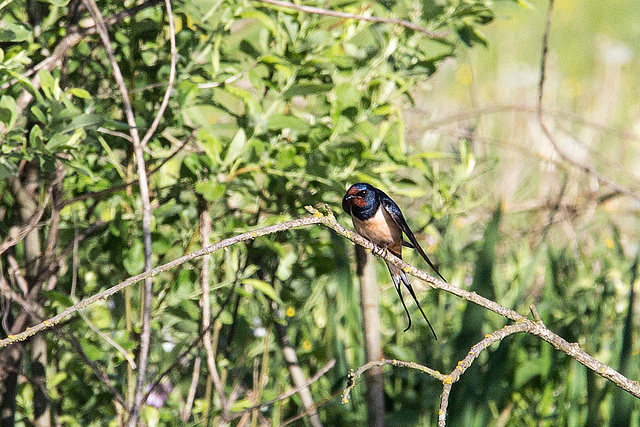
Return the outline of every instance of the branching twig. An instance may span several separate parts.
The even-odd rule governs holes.
[[[485,335],[484,339],[472,347],[465,358],[457,364],[456,368],[448,375],[443,379],[443,390],[441,397],[440,408],[438,414],[438,427],[444,427],[446,423],[446,417],[450,392],[453,384],[459,380],[462,374],[466,371],[485,348],[494,343],[503,339],[507,336],[515,333],[526,332],[530,332],[532,324],[530,323],[519,323],[512,325],[508,325],[501,329],[490,334]]]
[[[345,19],[353,19],[362,21],[366,21],[378,23],[386,23],[400,26],[423,33],[424,34],[431,38],[445,38],[449,33],[448,31],[440,32],[431,31],[423,27],[401,19],[393,18],[385,18],[355,14],[324,9],[316,7],[300,5],[294,3],[278,0],[253,0],[263,3],[267,3],[281,7],[292,9],[308,13],[335,17]]]
[[[87,325],[99,336],[123,355],[131,367],[131,369],[136,369],[136,364],[131,355],[121,346],[117,342],[94,325],[82,311],[79,311],[79,314]],[[72,265],[72,283],[70,295],[70,300],[77,304],[78,300],[75,293],[76,289],[79,266],[78,251],[79,240],[77,231],[77,227],[74,223],[74,233]]]

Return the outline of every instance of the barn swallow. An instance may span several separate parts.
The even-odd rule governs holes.
[[[446,281],[429,259],[409,227],[399,207],[387,194],[367,183],[356,183],[349,188],[342,201],[342,207],[351,217],[356,231],[383,249],[388,250],[397,257],[402,259],[402,245],[415,249],[444,282]],[[408,318],[408,325],[405,332],[411,327],[411,318],[408,310],[404,302],[401,290],[401,283],[405,286],[413,298],[436,339],[436,334],[424,312],[418,300],[405,272],[401,269],[392,264],[387,262],[388,269],[405,311]],[[408,237],[410,243],[403,240],[403,233]]]

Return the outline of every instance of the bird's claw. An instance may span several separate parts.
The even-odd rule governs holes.
[[[372,251],[373,254],[377,256],[384,257],[388,251],[387,245],[381,246],[375,245]]]

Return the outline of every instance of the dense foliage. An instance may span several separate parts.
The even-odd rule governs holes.
[[[484,0],[351,2],[332,1],[318,5],[350,13],[403,19],[435,33],[431,36],[402,26],[304,13],[259,1],[200,0],[173,3],[178,54],[176,80],[166,112],[145,150],[152,207],[152,265],[159,265],[221,239],[306,214],[303,206],[327,204],[347,224],[338,204],[348,184],[364,180],[387,190],[405,208],[411,224],[448,279],[526,314],[532,302],[550,328],[613,367],[631,351],[622,345],[629,286],[634,281],[638,262],[626,256],[614,226],[610,244],[586,249],[546,244],[550,224],[534,241],[501,242],[501,206],[483,206],[494,215],[468,215],[480,203],[488,203],[477,177],[491,169],[491,160],[479,164],[470,141],[462,137],[448,150],[428,151],[406,139],[402,109],[416,101],[411,90],[462,48],[486,44],[480,28],[494,19],[493,4]],[[132,143],[112,69],[84,2],[75,0],[17,1],[0,3],[0,238],[12,236],[44,206],[44,215],[33,233],[1,255],[4,333],[8,335],[22,314],[32,324],[144,270],[140,196]],[[351,245],[325,229],[315,227],[288,231],[214,253],[211,259],[210,293],[216,361],[228,394],[237,389],[233,412],[276,397],[293,386],[276,329],[282,323],[307,377],[335,358],[337,365],[310,388],[326,426],[365,423],[364,382],[346,406],[338,398],[350,370],[365,363],[359,301]],[[14,397],[16,422],[28,425],[38,412],[38,385],[44,381],[52,418],[69,425],[102,425],[126,419],[123,408],[95,371],[101,371],[129,403],[136,374],[123,354],[92,329],[98,329],[131,355],[138,354],[142,304],[141,287],[135,287],[90,307],[45,336],[46,372],[38,372],[29,342],[19,346],[26,356],[4,370],[20,372]],[[632,415],[631,408],[617,414],[612,389],[575,362],[533,337],[516,335],[484,355],[455,389],[450,413],[451,425],[483,425],[501,420],[514,424],[578,425]],[[166,369],[167,399],[143,408],[143,422],[179,425],[197,356],[207,359],[201,345],[179,358],[198,337],[202,326],[200,260],[155,277],[148,382],[153,384]],[[405,315],[381,265],[379,270],[383,349],[385,357],[414,361],[448,373],[482,335],[502,327],[506,320],[443,293],[420,292],[421,300],[441,338],[436,344],[421,321],[404,334]],[[170,66],[169,31],[165,6],[155,0],[124,16],[122,3],[108,0],[97,3],[105,18],[114,17],[109,32],[141,134],[151,125],[167,88]],[[388,425],[434,425],[441,384],[417,372],[395,369],[385,371]],[[212,424],[222,409],[203,361],[189,421],[195,425]],[[305,411],[296,396],[261,410],[260,415],[276,426]],[[37,67],[74,35],[79,35],[53,66]],[[200,242],[200,215],[212,217],[210,242]],[[3,388],[3,409],[12,404],[8,379]],[[25,298],[38,309],[30,313],[15,296]],[[525,214],[514,221],[536,222]],[[25,109],[20,96],[33,98]],[[423,265],[412,253],[407,261]]]

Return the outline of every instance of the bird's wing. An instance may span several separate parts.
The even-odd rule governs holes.
[[[442,280],[446,282],[446,280],[439,272],[430,260],[418,242],[413,233],[407,224],[405,219],[401,211],[395,202],[390,197],[383,197],[381,202],[383,206],[395,223],[404,233],[409,239],[413,246],[428,264],[437,274]]]

